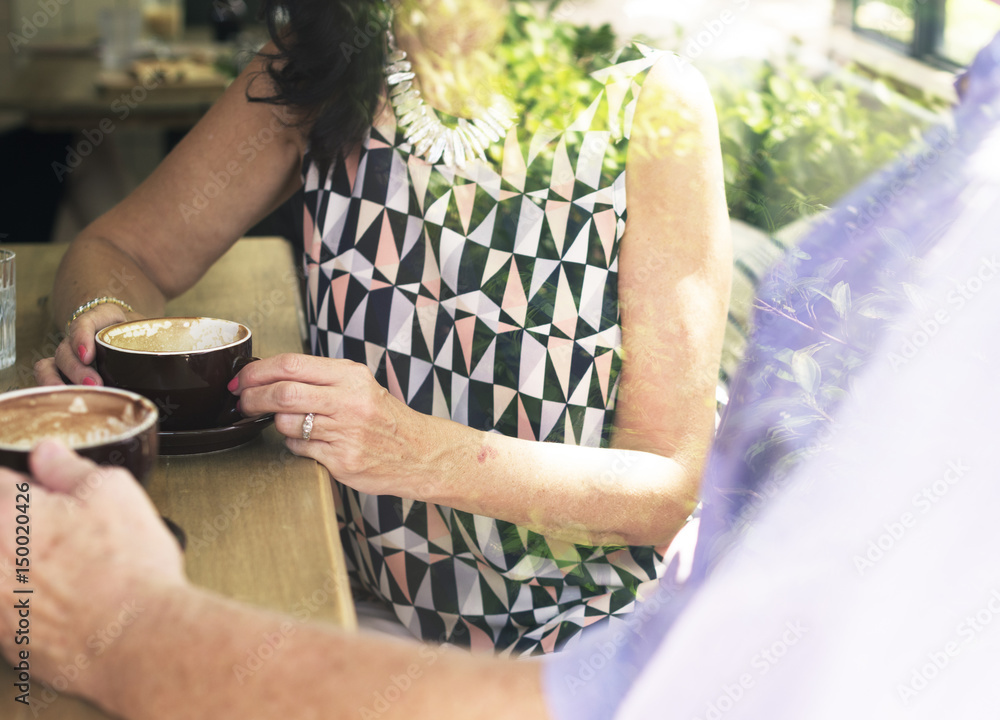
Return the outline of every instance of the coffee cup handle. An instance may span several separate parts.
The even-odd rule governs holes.
[[[260,360],[258,357],[253,357],[239,356],[234,359],[232,371],[234,376],[244,369],[248,365],[253,362]]]
[[[221,427],[231,425],[247,417],[236,409],[238,398],[234,395],[232,395],[217,421],[215,425]],[[234,359],[232,366],[232,376],[234,377],[244,368],[251,363],[261,358],[240,356]]]

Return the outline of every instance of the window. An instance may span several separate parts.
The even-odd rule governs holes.
[[[856,31],[876,38],[924,61],[947,67],[964,66],[972,60],[976,52],[1000,30],[1000,6],[985,0],[853,0],[852,24]]]

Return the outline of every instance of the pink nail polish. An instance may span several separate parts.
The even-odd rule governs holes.
[[[230,392],[234,392],[238,387],[239,382],[238,377],[234,377],[227,386],[227,388]]]
[[[82,363],[84,360],[84,358],[86,354],[86,347],[82,344],[78,346],[78,355]]]
[[[87,377],[83,379],[82,384],[88,386],[96,386],[97,384],[95,380],[89,377]]]

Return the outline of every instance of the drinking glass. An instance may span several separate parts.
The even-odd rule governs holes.
[[[124,70],[135,57],[142,28],[142,16],[137,9],[126,7],[101,8],[97,17],[101,51],[102,67],[107,70]]]
[[[16,355],[15,334],[16,302],[15,263],[15,252],[8,250],[0,249],[0,370],[14,365]]]

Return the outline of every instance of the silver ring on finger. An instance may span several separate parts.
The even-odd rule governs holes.
[[[307,441],[310,440],[315,418],[315,413],[309,413],[305,415],[302,427],[302,439]]]

